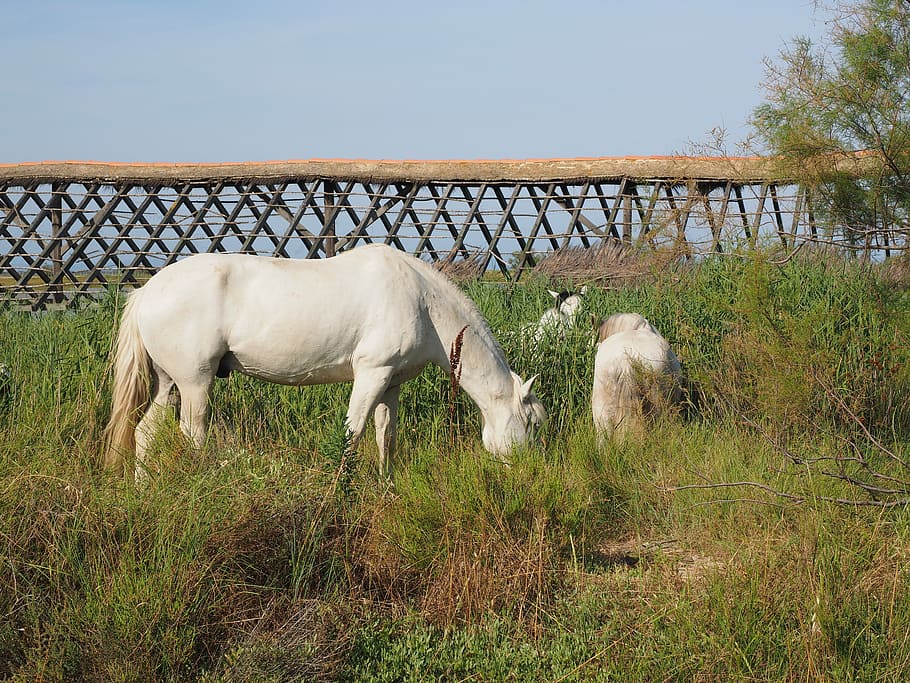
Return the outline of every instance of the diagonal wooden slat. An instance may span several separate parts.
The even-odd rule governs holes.
[[[547,185],[544,196],[538,197],[534,185],[529,185],[528,188],[534,205],[537,210],[537,214],[528,239],[530,247],[533,251],[534,242],[537,237],[539,230],[543,228],[548,237],[552,249],[556,250],[560,247],[554,232],[551,228],[547,215],[547,211],[551,202],[554,198],[556,185],[554,182]]]
[[[26,192],[22,192],[18,200],[14,203],[4,194],[4,204],[7,208],[3,224],[3,233],[10,247],[0,255],[0,271],[9,274],[18,285],[23,282],[24,275],[14,266],[14,261],[21,247],[19,241],[28,240],[28,234],[33,230],[30,226],[31,221],[26,220],[23,210],[30,197]],[[16,238],[10,231],[14,223],[23,233]],[[26,257],[27,268],[31,268],[34,263]]]
[[[583,204],[591,185],[590,181],[586,181],[577,196],[577,200],[570,195],[567,185],[563,184],[563,196],[556,201],[570,212],[570,221],[566,231],[566,234],[561,244],[561,248],[567,248],[574,233],[578,228],[584,248],[590,247],[590,244],[584,232],[580,226],[580,221],[581,211]]]
[[[447,256],[447,260],[453,260],[459,253],[463,259],[470,259],[470,253],[464,245],[464,243],[471,226],[476,219],[481,201],[482,201],[487,187],[487,183],[483,183],[477,187],[476,196],[472,197],[468,186],[463,184],[459,186],[464,199],[471,203],[465,218],[457,232],[457,236]]]
[[[522,253],[526,252],[526,243],[518,225],[513,215],[513,211],[520,195],[521,186],[515,187],[507,203],[500,185],[494,185],[493,190],[501,210],[501,216],[494,234],[494,243],[498,242],[507,224]],[[500,257],[497,261],[497,266],[505,278],[510,279],[511,274],[504,260]],[[488,252],[482,264],[481,271],[485,273],[488,269],[492,254]]]
[[[763,182],[761,188],[756,207],[752,220],[752,237],[750,246],[754,247],[758,239],[761,226],[761,221],[764,210],[770,183]]]
[[[250,190],[239,184],[233,184],[233,188],[237,192],[238,198],[229,213],[218,194],[212,197],[212,206],[217,209],[224,218],[221,228],[212,237],[207,251],[211,253],[230,251],[224,248],[223,243],[228,236],[235,237],[239,240],[243,240],[243,234],[239,227],[238,220],[240,215],[250,202]]]
[[[625,224],[621,230],[617,228],[617,220],[630,180],[624,176],[621,180],[612,205],[607,218],[607,223],[611,235],[617,239],[622,240],[627,237]]]
[[[366,196],[370,197],[370,202],[366,210],[362,216],[358,216],[351,206],[352,216],[355,220],[354,228],[345,239],[341,240],[338,246],[339,250],[354,248],[358,240],[362,240],[366,243],[372,243],[372,239],[367,232],[367,229],[373,221],[375,216],[379,210],[379,203],[385,196],[385,185],[378,191],[374,190],[370,183],[366,182],[362,184],[363,190]],[[347,196],[342,200],[347,203]]]
[[[352,231],[344,235],[337,235],[337,217],[335,223],[336,225],[335,248],[336,254],[346,248],[350,248],[351,237],[365,221],[367,217],[359,215],[356,209],[352,205],[350,199],[355,193],[355,186],[358,184],[354,181],[347,181],[343,187],[338,186],[335,195],[335,200],[337,216],[346,215],[352,224]]]
[[[667,184],[664,185],[667,200],[671,216],[677,228],[677,234],[676,239],[678,244],[682,246],[687,258],[692,258],[692,249],[686,237],[686,227],[688,223],[692,203],[692,199],[690,195],[694,192],[694,183],[686,183],[686,193],[682,208],[677,208],[676,203],[676,198],[674,192],[674,186]]]
[[[103,201],[99,193],[90,194],[92,202],[99,204],[99,209],[69,245],[67,256],[61,266],[61,270],[71,275],[77,294],[88,292],[96,283],[102,287],[107,287],[110,283],[104,273],[105,264],[114,254],[120,240],[116,237],[109,241],[101,236],[100,228],[111,216],[130,189],[130,185],[124,185],[109,200]],[[87,255],[88,249],[94,241],[102,250],[101,259],[94,259]],[[43,306],[51,292],[46,291],[39,294],[32,307],[39,308]],[[76,278],[74,270],[76,265],[81,262],[85,267],[85,272]]]
[[[425,249],[427,246],[432,253],[433,247],[429,239],[429,235],[432,230],[432,224],[424,224],[417,212],[414,208],[414,204],[422,188],[419,184],[412,182],[410,190],[405,191],[406,186],[396,186],[399,194],[405,194],[406,198],[400,214],[402,217],[407,216],[411,221],[417,231],[418,239]],[[412,253],[420,258],[422,251],[419,245]]]
[[[443,225],[448,231],[453,240],[457,240],[459,233],[456,227],[455,222],[447,208],[448,203],[455,188],[455,184],[447,183],[442,194],[432,185],[428,186],[431,195],[436,201],[436,207],[431,221],[432,229],[435,230],[441,217]],[[434,252],[434,261],[440,257],[439,253]]]
[[[16,273],[15,279],[17,286],[25,287],[33,276],[39,278],[46,284],[49,278],[39,262],[26,251],[26,246],[31,242],[37,242],[41,238],[40,227],[50,215],[50,209],[40,196],[39,185],[36,183],[25,189],[15,207],[16,213],[22,213],[30,202],[38,208],[35,216],[22,231],[22,233],[15,241],[0,263],[0,268]],[[17,259],[26,262],[26,269],[21,273],[14,269],[13,262]]]
[[[254,202],[249,203],[249,208],[256,221],[247,235],[240,249],[240,253],[256,253],[252,246],[258,237],[267,237],[272,243],[273,247],[277,248],[279,241],[269,224],[268,219],[276,210],[280,206],[285,206],[282,195],[289,183],[285,182],[279,184],[280,190],[271,184],[266,186],[271,194],[267,194],[260,191],[256,194],[266,202],[261,212]]]
[[[408,208],[413,201],[418,191],[418,184],[412,183],[406,193],[402,191],[402,186],[395,184],[396,195],[394,203],[389,201],[385,206],[386,210],[379,212],[378,216],[386,231],[386,234],[383,241],[387,244],[391,244],[403,251],[407,251],[397,235],[400,229]],[[402,204],[393,222],[386,214],[391,207],[400,204]]]
[[[304,194],[304,198],[293,215],[284,217],[288,220],[288,225],[278,241],[275,251],[276,255],[287,255],[286,250],[294,234],[302,241],[304,248],[309,249],[315,238],[313,234],[301,226],[301,222],[308,209],[314,206],[317,184],[313,183],[307,184],[298,182],[298,187]]]
[[[736,198],[737,205],[741,219],[742,228],[747,241],[751,243],[752,239],[750,223],[743,196],[742,191],[739,185],[734,185],[734,194]]]
[[[639,238],[639,241],[646,239],[653,248],[654,244],[652,236],[652,225],[655,209],[658,204],[663,183],[657,180],[652,186],[647,208],[641,218],[642,226]]]
[[[175,252],[179,255],[186,250],[193,254],[198,252],[193,241],[194,237],[193,233],[198,229],[205,233],[208,245],[204,251],[211,251],[215,233],[209,227],[204,219],[206,215],[218,202],[218,196],[227,184],[223,182],[219,182],[212,186],[203,184],[202,188],[206,193],[205,201],[198,208],[190,198],[190,192],[183,198],[183,202],[192,212],[192,217],[187,227],[178,233],[178,241],[175,247]],[[222,206],[222,216],[224,214]]]
[[[167,251],[167,246],[162,240],[153,238],[156,231],[156,226],[152,225],[146,217],[146,214],[153,204],[154,196],[145,188],[135,188],[142,191],[139,196],[142,196],[142,202],[136,203],[132,195],[124,196],[124,204],[133,211],[128,224],[138,231],[139,225],[146,231],[147,239],[136,251],[135,258],[130,268],[136,270],[144,268],[149,272],[155,270],[149,258],[150,250],[155,246],[161,251]]]
[[[103,255],[97,262],[97,266],[88,270],[85,280],[90,282],[99,279],[98,273],[102,269],[104,264],[120,246],[121,242],[126,242],[135,258],[133,264],[121,270],[124,281],[136,283],[133,273],[137,262],[142,261],[148,270],[152,270],[152,266],[145,257],[144,253],[129,236],[130,231],[151,202],[149,197],[140,205],[134,204],[128,195],[132,187],[126,186],[118,192],[109,213],[112,217],[118,201],[125,203],[133,209],[133,213],[129,221],[120,227],[118,235],[110,244]],[[61,257],[64,252],[61,244],[64,238],[62,234],[55,238],[55,243],[48,248],[47,253],[52,255],[56,253],[52,260],[59,264],[59,268],[54,270],[54,276],[49,284],[53,287],[48,293],[52,295],[59,294],[61,290],[59,286],[63,283],[64,277],[70,273],[73,265],[79,257],[79,248],[65,260]],[[35,303],[40,308],[46,301],[43,294]],[[117,221],[113,219],[116,226]]]
[[[485,265],[488,264],[490,257],[495,258],[498,264],[504,264],[505,261],[499,252],[497,244],[498,236],[494,239],[488,228],[481,209],[483,199],[489,187],[485,184],[478,188],[478,195],[471,207],[468,220],[465,221],[466,228],[463,232],[467,232],[470,228],[470,222],[473,220],[480,230],[487,243],[487,257]],[[470,201],[471,197],[467,187],[462,186],[462,194],[466,200]]]
[[[777,233],[781,241],[783,247],[787,248],[788,244],[779,202],[776,184],[769,184],[769,191],[772,201],[774,221],[777,229]]]

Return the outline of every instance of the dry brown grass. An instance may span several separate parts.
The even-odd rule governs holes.
[[[416,609],[431,623],[444,627],[477,621],[485,614],[513,609],[519,617],[533,623],[543,616],[543,610],[552,603],[565,574],[556,545],[549,536],[545,519],[537,520],[528,535],[518,535],[504,523],[478,519],[480,529],[468,530],[454,522],[442,529],[438,556],[430,568],[405,557],[394,532],[389,532],[401,510],[388,502],[371,511],[370,518],[363,517],[361,529],[350,541],[354,550],[348,556],[347,570],[352,592],[366,603],[397,612],[405,608]]]
[[[641,250],[611,239],[592,247],[574,247],[557,250],[549,254],[534,267],[533,273],[557,280],[569,281],[577,285],[595,283],[608,287],[622,286],[653,280],[657,273],[671,265],[680,262],[680,253],[675,250]]]
[[[620,286],[654,279],[655,274],[683,261],[685,252],[675,247],[643,250],[622,243],[614,239],[608,239],[593,247],[571,247],[555,250],[546,254],[530,272],[550,279],[570,282],[577,284],[599,283],[603,286]],[[484,274],[485,253],[477,252],[468,257],[460,259],[449,258],[434,262],[433,266],[452,280],[461,283],[482,278]]]
[[[498,534],[489,529],[487,534],[454,533],[446,539],[446,556],[431,579],[424,585],[421,600],[424,614],[431,620],[443,625],[476,621],[484,614],[509,608],[516,609],[519,617],[534,623],[541,615],[541,611],[551,600],[562,573],[556,569],[555,548],[547,539],[541,524],[530,538],[515,538],[513,534],[503,528]]]
[[[456,260],[454,258],[437,261],[433,263],[434,267],[453,281],[459,283],[481,278],[484,273],[484,253],[480,252],[476,252],[468,258]]]
[[[882,267],[882,271],[883,279],[895,286],[902,288],[906,288],[910,287],[910,252],[905,252],[899,256],[896,256],[886,260]]]

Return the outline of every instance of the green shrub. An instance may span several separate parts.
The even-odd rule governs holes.
[[[0,678],[16,680],[417,680],[422,676],[492,680],[773,679],[900,680],[910,667],[910,606],[906,597],[908,516],[902,505],[910,431],[910,309],[906,291],[891,288],[868,266],[796,258],[786,263],[718,257],[621,290],[590,289],[582,318],[639,311],[661,330],[679,355],[690,385],[691,411],[656,423],[642,439],[597,448],[589,408],[594,350],[586,322],[565,338],[531,345],[524,331],[552,302],[545,283],[468,285],[516,371],[530,378],[552,417],[539,444],[518,450],[507,467],[481,450],[479,413],[462,391],[450,422],[447,373],[431,368],[402,388],[398,456],[391,485],[377,480],[373,439],[365,438],[355,458],[348,457],[344,422],[349,386],[291,388],[234,376],[215,385],[212,436],[201,453],[192,451],[171,420],[153,445],[163,467],[142,489],[129,486],[99,469],[99,442],[110,399],[107,357],[118,298],[68,313],[0,312],[0,362],[7,366],[0,407]],[[893,501],[890,508],[835,505],[830,498]],[[899,491],[886,497],[856,482]]]

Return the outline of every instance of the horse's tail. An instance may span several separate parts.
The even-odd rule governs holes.
[[[122,315],[118,333],[112,350],[113,384],[111,413],[109,422],[104,432],[104,448],[103,463],[109,469],[123,468],[124,457],[135,449],[135,429],[140,415],[150,400],[150,388],[151,362],[140,334],[136,317],[136,311],[142,289],[130,293]]]
[[[640,420],[638,394],[639,389],[637,380],[631,367],[614,367],[595,379],[594,394],[592,398],[592,405],[595,425],[600,432],[618,441],[623,441],[627,433],[636,429]]]
[[[639,399],[640,393],[639,380],[633,368],[628,368],[621,371],[615,379],[615,408],[614,417],[615,433],[619,440],[623,439],[627,433],[636,431],[640,421],[640,403]]]

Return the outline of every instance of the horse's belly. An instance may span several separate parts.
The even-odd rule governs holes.
[[[230,353],[221,364],[225,370],[237,371],[255,378],[271,382],[297,386],[345,382],[353,380],[353,371],[349,361],[319,362],[305,363],[284,361],[259,357],[246,357],[242,354]]]

